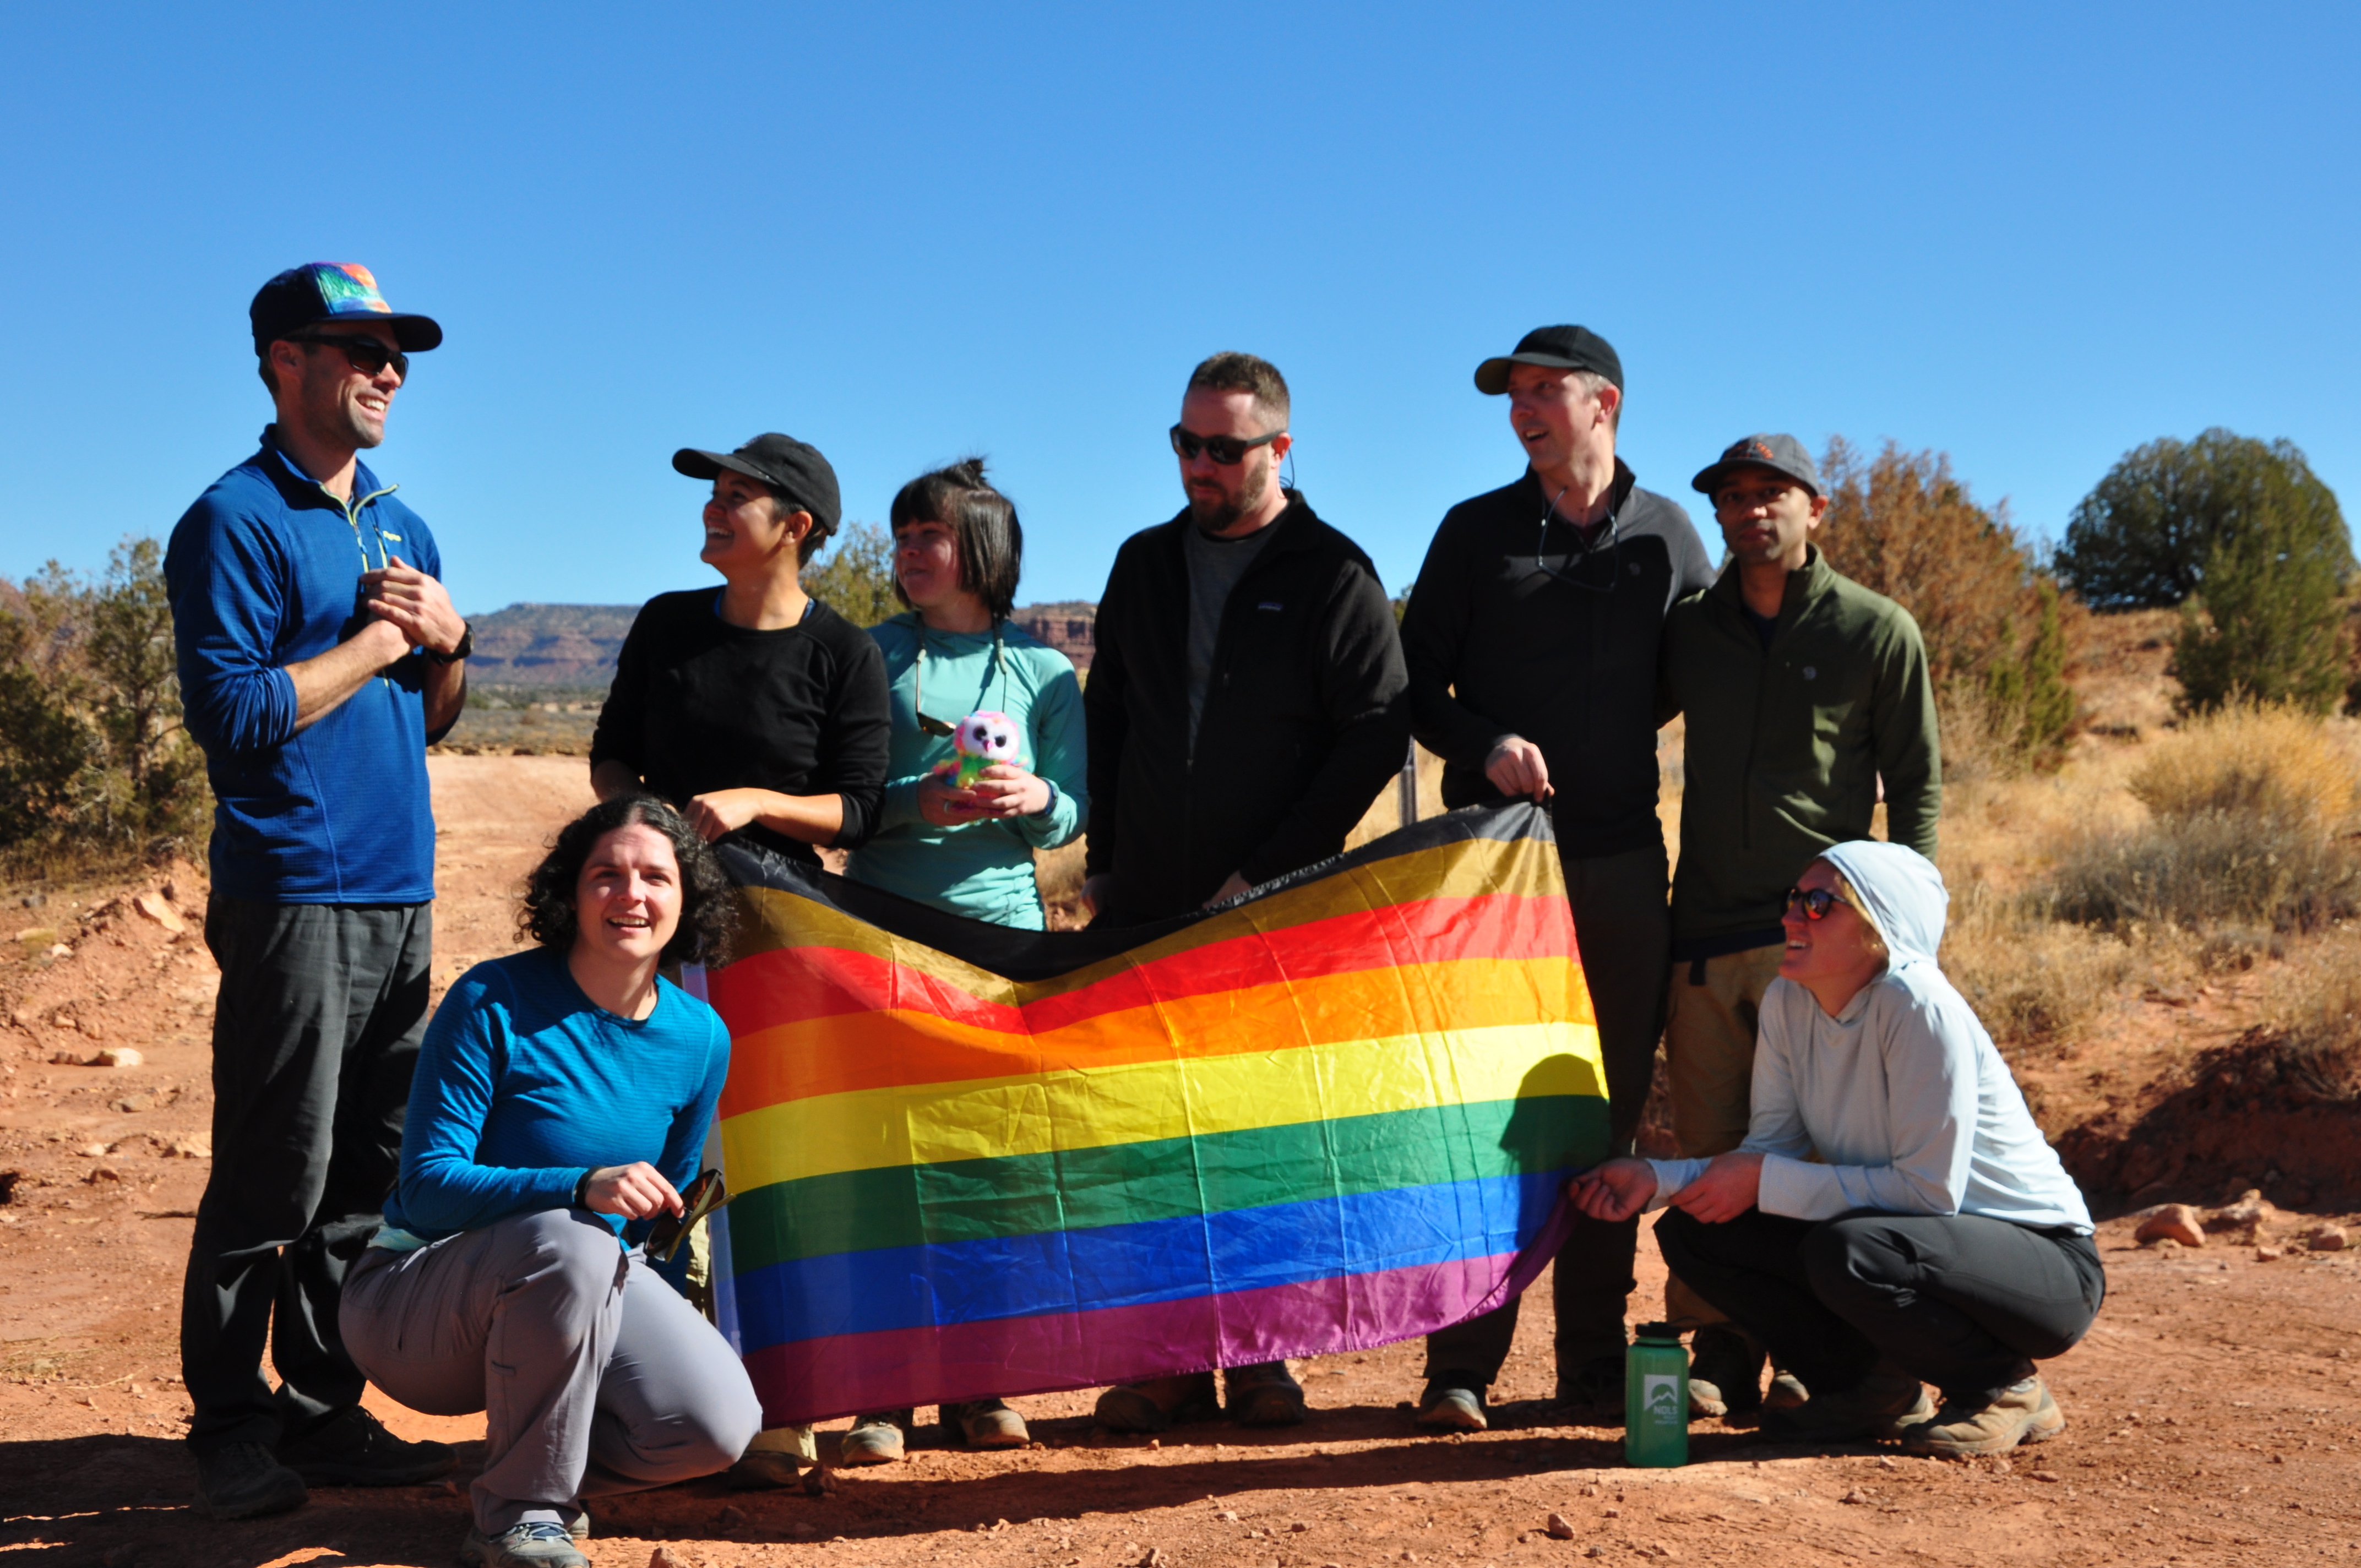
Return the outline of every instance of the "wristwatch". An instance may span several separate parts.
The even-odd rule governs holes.
[[[454,650],[448,653],[438,652],[429,649],[425,651],[426,657],[439,664],[445,665],[465,660],[472,653],[472,627],[463,620],[463,634]]]

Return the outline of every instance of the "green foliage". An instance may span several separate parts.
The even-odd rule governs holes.
[[[2078,701],[2066,677],[2069,652],[2059,589],[2054,579],[2041,575],[2032,584],[2036,625],[2020,655],[2004,653],[1991,663],[1986,684],[1990,712],[1999,718],[2004,732],[2002,738],[2015,752],[2030,761],[2057,757],[2078,713]],[[2017,642],[2012,624],[2003,621],[2004,647],[2014,649]]]
[[[2173,607],[2200,592],[2214,554],[2246,532],[2266,527],[2282,553],[2332,562],[2340,585],[2355,570],[2350,541],[2335,496],[2312,472],[2302,453],[2287,440],[2267,443],[2215,427],[2187,443],[2164,438],[2125,454],[2075,510],[2053,565],[2060,578],[2095,610]]]
[[[2340,593],[2352,559],[2341,532],[2334,542],[2322,536],[2311,519],[2287,514],[2268,502],[2217,539],[2203,566],[2199,592],[2184,604],[2170,671],[2181,683],[2183,709],[2206,712],[2237,700],[2289,705],[2324,716],[2345,696],[2347,681]]]
[[[211,806],[200,753],[182,730],[170,617],[157,541],[136,538],[117,546],[101,580],[89,585],[52,562],[24,586],[22,613],[0,610],[0,847],[62,845],[121,851],[193,833],[201,828]]]
[[[875,523],[853,523],[845,528],[819,563],[806,566],[800,577],[805,590],[858,626],[868,627],[877,624],[906,609],[894,593],[892,539],[884,528]]]

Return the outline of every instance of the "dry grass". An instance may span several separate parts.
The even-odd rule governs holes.
[[[2356,790],[2353,759],[2340,734],[2323,722],[2287,707],[2232,707],[2188,723],[2178,732],[2162,740],[2129,779],[2129,792],[2160,819],[2224,815],[2259,817],[2327,832],[2339,828],[2352,813]]]

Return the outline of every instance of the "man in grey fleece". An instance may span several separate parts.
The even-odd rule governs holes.
[[[1455,506],[1443,521],[1419,575],[1401,629],[1415,735],[1445,762],[1442,795],[1450,808],[1521,795],[1550,806],[1608,1080],[1613,1152],[1629,1152],[1651,1082],[1669,951],[1666,853],[1657,815],[1656,678],[1661,632],[1670,606],[1712,581],[1711,564],[1683,508],[1642,488],[1614,452],[1625,384],[1619,356],[1600,336],[1576,325],[1530,332],[1510,355],[1486,360],[1475,374],[1479,391],[1508,397],[1508,416],[1530,466],[1517,482]],[[1625,1301],[1632,1288],[1637,1221],[1576,1223],[1554,1268],[1557,1397],[1617,1419],[1622,1409]],[[1430,1337],[1421,1424],[1473,1431],[1487,1424],[1483,1397],[1509,1352],[1518,1310],[1516,1302]]]

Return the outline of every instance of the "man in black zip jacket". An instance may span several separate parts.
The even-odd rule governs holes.
[[[1084,690],[1091,796],[1084,895],[1100,920],[1121,926],[1181,915],[1334,856],[1405,756],[1409,729],[1406,680],[1391,606],[1367,556],[1276,477],[1288,446],[1289,390],[1276,367],[1252,356],[1224,352],[1196,367],[1171,436],[1189,504],[1174,520],[1134,535],[1120,549],[1097,612],[1095,657]],[[1099,1399],[1097,1420],[1115,1431],[1151,1431],[1218,1411],[1210,1373],[1115,1387]],[[1282,1362],[1227,1371],[1229,1413],[1248,1425],[1291,1425],[1304,1419],[1303,1394]]]
[[[1485,360],[1475,375],[1481,392],[1508,395],[1510,422],[1531,466],[1517,482],[1455,506],[1443,521],[1416,582],[1401,629],[1417,739],[1444,760],[1443,799],[1451,808],[1521,794],[1550,806],[1607,1076],[1614,1152],[1628,1152],[1652,1081],[1669,955],[1666,851],[1657,817],[1656,689],[1660,631],[1672,604],[1713,582],[1712,565],[1684,509],[1640,488],[1613,451],[1624,389],[1620,357],[1600,336],[1575,325],[1530,332],[1510,356]],[[1637,1219],[1612,1225],[1578,1218],[1554,1268],[1556,1397],[1613,1416],[1622,1409],[1625,1301],[1632,1288]],[[1488,1425],[1483,1397],[1510,1348],[1517,1309],[1516,1302],[1430,1337],[1421,1424],[1473,1431]]]

